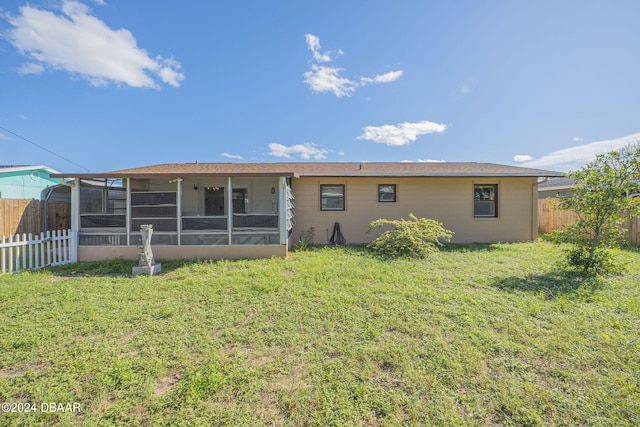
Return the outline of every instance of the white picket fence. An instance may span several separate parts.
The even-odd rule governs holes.
[[[75,234],[68,230],[57,230],[52,232],[48,231],[35,236],[31,234],[13,235],[7,237],[3,235],[0,244],[0,274],[19,272],[27,270],[33,270],[45,267],[65,264],[77,261],[72,258],[72,249],[76,243],[75,240]]]

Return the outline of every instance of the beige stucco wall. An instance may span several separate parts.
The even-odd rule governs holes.
[[[287,245],[276,245],[254,246],[242,246],[156,246],[152,247],[155,260],[170,259],[214,259],[218,258],[231,259],[251,259],[277,257],[287,257]],[[135,247],[109,246],[78,246],[78,261],[94,261],[119,258],[133,260],[137,260],[139,249]]]
[[[445,227],[455,232],[453,242],[461,243],[480,242],[506,242],[535,240],[537,236],[537,178],[302,178],[293,180],[292,189],[295,195],[296,213],[296,224],[290,241],[295,242],[302,233],[311,227],[315,229],[314,243],[328,243],[335,222],[339,222],[343,234],[349,243],[369,243],[377,234],[367,232],[369,222],[379,218],[395,219],[402,218],[408,219],[410,213],[443,222]],[[498,218],[474,218],[474,184],[498,184]],[[345,184],[346,192],[345,211],[320,211],[320,184]],[[395,203],[378,203],[378,184],[396,184],[397,199]]]

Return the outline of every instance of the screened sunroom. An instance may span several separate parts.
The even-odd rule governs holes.
[[[287,246],[289,234],[294,224],[294,204],[289,178],[282,176],[199,176],[169,178],[162,176],[116,178],[91,176],[90,178],[76,178],[73,192],[74,220],[71,228],[77,227],[79,251],[88,253],[101,247],[137,247],[141,245],[140,225],[153,225],[152,247],[175,247]],[[178,258],[208,256],[207,252],[197,251],[165,250],[169,257]]]

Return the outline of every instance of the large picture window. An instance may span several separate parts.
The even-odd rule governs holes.
[[[322,184],[320,187],[321,200],[320,207],[322,211],[341,211],[345,210],[345,184]]]
[[[396,202],[396,184],[378,184],[378,202]]]
[[[493,218],[498,216],[498,184],[476,184],[474,187],[474,217],[479,218]]]

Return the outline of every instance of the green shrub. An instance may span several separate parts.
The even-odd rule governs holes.
[[[566,263],[569,268],[586,274],[592,274],[599,275],[617,273],[624,271],[624,266],[615,262],[612,255],[609,251],[602,247],[596,248],[590,248],[589,246],[575,245],[573,248],[566,250]]]
[[[391,226],[392,228],[384,232],[367,246],[379,254],[387,256],[403,256],[423,258],[430,253],[437,251],[443,240],[449,242],[454,233],[444,228],[442,223],[430,219],[422,218],[418,218],[414,215],[410,213],[410,220],[401,219],[395,220],[380,219],[370,222],[369,231],[386,226]]]
[[[555,230],[548,233],[544,233],[540,236],[541,240],[546,241],[557,244],[566,243],[571,243],[571,236],[569,236],[565,230]]]

